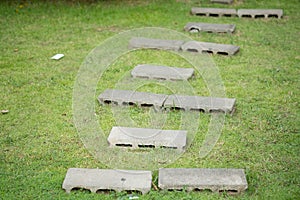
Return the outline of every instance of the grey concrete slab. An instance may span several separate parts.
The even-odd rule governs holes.
[[[207,16],[219,16],[217,17],[226,16],[233,16],[233,17],[237,15],[237,11],[235,9],[217,8],[199,8],[195,7],[191,9],[191,13],[192,15]]]
[[[239,193],[247,189],[248,186],[245,174],[243,169],[212,169],[190,168],[167,168],[163,169],[159,169],[159,177],[158,184],[159,188],[163,189],[176,190],[185,189],[189,191],[194,190],[203,190],[208,189],[214,192],[221,192],[226,191]]]
[[[113,127],[108,138],[108,142],[110,145],[110,147],[118,147],[135,148],[133,149],[142,148],[166,148],[177,149],[180,151],[184,150],[186,143],[187,131],[183,130],[165,130],[155,129],[141,128],[119,127]]]
[[[237,13],[239,17],[250,17],[255,18],[262,17],[266,18],[270,17],[274,17],[281,18],[283,15],[283,10],[281,9],[239,9]]]
[[[183,51],[187,51],[203,53],[209,53],[227,55],[231,55],[229,56],[236,54],[239,50],[239,46],[230,45],[224,44],[220,44],[204,42],[192,41],[188,41],[190,42],[187,42],[183,45],[181,47]]]
[[[225,4],[229,4],[233,3],[233,0],[211,0],[212,3],[218,3]]]
[[[194,69],[190,68],[181,68],[173,67],[161,66],[146,64],[141,64],[143,65],[138,65],[131,71],[131,75],[135,78],[145,78],[163,80],[187,80],[192,77],[194,73]]]
[[[166,108],[170,108],[181,109],[187,111],[191,111],[210,112],[215,112],[234,113],[235,99],[226,98],[206,97],[196,96],[174,95],[169,95],[167,99],[164,103],[164,107]]]
[[[200,32],[208,32],[225,33],[233,33],[235,29],[235,25],[233,24],[220,24],[202,23],[194,22],[190,22],[186,24],[184,28],[186,30],[184,31],[195,32],[193,31]]]
[[[183,43],[183,41],[175,40],[167,40],[157,39],[138,37],[133,37],[129,42],[129,48],[132,49],[140,48],[151,49],[170,50],[179,51],[181,46]]]
[[[62,188],[68,193],[70,193],[72,189],[79,188],[87,189],[91,191],[91,192],[95,192],[103,190],[113,190],[118,192],[125,191],[138,191],[144,194],[150,191],[152,179],[152,175],[151,171],[120,170],[100,169],[69,168],[63,182]]]
[[[152,106],[158,109],[162,108],[163,104],[167,97],[167,95],[160,94],[156,94],[144,92],[133,91],[125,90],[120,90],[108,89],[101,93],[98,97],[99,103],[103,105],[105,104],[124,105],[135,105],[143,107],[148,107]]]

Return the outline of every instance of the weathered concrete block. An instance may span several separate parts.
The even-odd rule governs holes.
[[[186,111],[190,111],[211,112],[218,112],[233,113],[234,111],[235,99],[225,98],[207,97],[195,96],[173,95],[169,95],[167,99],[164,104],[164,107],[174,108],[175,109],[181,109]]]
[[[144,194],[150,191],[152,179],[152,175],[151,171],[120,170],[98,169],[69,168],[63,182],[62,188],[68,193],[70,193],[72,189],[79,188],[87,189],[91,191],[91,192],[95,192],[105,190],[113,190],[118,192],[125,191],[138,191]]]
[[[226,4],[230,4],[234,1],[232,0],[211,0],[212,3],[219,3]]]
[[[227,33],[233,33],[235,29],[235,25],[231,24],[218,24],[202,23],[190,22],[188,23],[187,23],[185,27],[184,26],[185,31],[194,32],[192,31],[201,32],[201,31],[208,32]]]
[[[215,8],[197,8],[195,7],[191,9],[191,13],[192,15],[207,16],[215,16],[219,17],[224,16],[235,16],[237,15],[237,11],[235,9],[231,9]]]
[[[181,68],[162,66],[152,65],[146,64],[142,64],[144,65],[139,65],[134,68],[131,72],[131,75],[135,78],[145,78],[163,80],[187,80],[192,77],[194,73],[194,69],[190,68]]]
[[[281,9],[239,9],[237,13],[239,17],[250,17],[255,18],[262,17],[266,18],[270,17],[274,17],[281,18],[283,14],[283,10]]]
[[[181,47],[183,51],[187,51],[203,53],[209,53],[227,55],[231,55],[229,56],[236,54],[239,50],[239,46],[212,43],[204,42],[192,41],[188,41],[190,42],[187,42],[183,45]]]
[[[106,104],[125,105],[135,105],[143,107],[150,107],[152,106],[159,109],[163,107],[163,103],[167,97],[167,95],[159,94],[155,94],[151,93],[134,91],[124,90],[118,90],[108,89],[99,95],[98,99],[101,105],[102,104]]]
[[[183,41],[175,40],[167,40],[157,39],[138,37],[133,37],[129,42],[129,48],[133,49],[138,48],[155,49],[166,50],[170,50],[179,51],[181,46],[183,43]]]
[[[159,175],[158,186],[162,189],[176,190],[185,189],[189,191],[194,190],[202,190],[209,189],[214,192],[219,192],[226,191],[239,193],[247,189],[248,186],[245,174],[243,169],[211,169],[189,168],[186,169],[182,168],[173,169],[169,168],[164,169],[159,169]]]
[[[108,142],[111,147],[119,146],[117,147],[140,148],[168,148],[177,149],[181,151],[185,149],[186,143],[187,131],[181,130],[164,130],[154,129],[140,128],[118,127],[113,127],[108,138]]]

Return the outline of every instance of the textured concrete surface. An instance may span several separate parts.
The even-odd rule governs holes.
[[[186,24],[184,28],[186,32],[187,31],[194,31],[196,30],[198,32],[208,32],[225,33],[233,33],[235,29],[235,25],[231,24],[218,24],[204,23],[190,22]]]
[[[208,189],[214,192],[219,192],[226,191],[239,193],[247,189],[248,186],[245,174],[243,169],[211,169],[189,168],[168,168],[164,169],[159,169],[159,177],[158,184],[159,188],[163,189],[167,189],[176,190],[185,189],[189,191],[197,189],[198,190],[203,190]]]
[[[281,18],[283,14],[283,10],[281,9],[239,9],[237,13],[239,17],[249,17],[249,16],[253,18],[260,17],[268,18],[269,17],[274,17]]]
[[[153,107],[157,108],[162,108],[163,104],[163,103],[167,97],[167,95],[160,94],[156,94],[144,92],[131,91],[127,90],[118,90],[108,89],[99,95],[98,99],[101,105],[102,104],[106,104],[125,105],[135,105],[143,107],[155,106]]]
[[[136,48],[138,47],[160,49],[167,50],[186,51],[204,53],[210,53],[226,55],[233,55],[239,51],[239,46],[211,43],[206,42],[190,41],[186,42],[182,41],[166,40],[161,40],[145,38],[132,38],[132,39],[129,44],[130,48]],[[175,41],[176,45],[174,47],[174,43]]]
[[[190,68],[181,68],[162,66],[152,65],[146,64],[142,64],[144,65],[139,65],[134,68],[131,72],[131,75],[135,78],[145,78],[163,80],[187,80],[192,77],[194,73],[194,69]]]
[[[151,49],[170,50],[179,51],[181,46],[183,43],[183,41],[175,40],[167,40],[157,39],[138,37],[133,37],[129,42],[129,47],[130,49],[141,48]]]
[[[239,50],[239,46],[230,45],[222,44],[211,43],[205,42],[204,42],[191,41],[187,42],[183,45],[181,47],[183,51],[187,51],[203,53],[209,53],[227,55],[231,55],[229,56],[236,54]]]
[[[182,109],[186,111],[195,110],[193,111],[208,112],[218,112],[233,113],[236,99],[225,98],[207,97],[195,96],[173,95],[169,95],[167,99],[164,104],[164,107],[166,107],[178,109]]]
[[[235,16],[237,15],[237,11],[234,9],[217,8],[199,8],[195,7],[191,9],[191,13],[192,15],[215,16],[221,17],[222,16]]]
[[[216,3],[229,4],[233,3],[233,0],[211,0],[212,3]]]
[[[119,147],[138,148],[169,148],[181,150],[184,150],[186,143],[187,131],[181,130],[163,130],[155,129],[141,128],[119,127],[113,127],[108,138],[108,142],[112,148],[117,146]]]
[[[113,190],[118,192],[125,191],[138,191],[144,194],[150,191],[152,179],[152,175],[151,171],[120,170],[98,169],[69,168],[67,172],[62,187],[68,193],[70,193],[72,189],[79,188],[87,189],[91,191],[91,192],[95,192],[103,190]]]

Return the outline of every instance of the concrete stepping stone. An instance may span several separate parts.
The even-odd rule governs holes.
[[[183,41],[173,40],[167,40],[157,39],[138,37],[133,37],[129,42],[129,48],[133,49],[138,48],[152,49],[169,50],[179,51],[181,46],[184,42]]]
[[[186,189],[187,191],[198,190],[203,190],[208,189],[214,192],[220,192],[227,191],[233,193],[239,193],[247,189],[248,186],[245,174],[243,169],[212,169],[190,168],[166,168],[162,169],[159,169],[159,177],[158,184],[159,188],[163,189],[174,190],[179,190]]]
[[[235,29],[235,25],[231,24],[218,24],[202,23],[190,22],[186,24],[184,28],[186,30],[184,31],[195,32],[202,32],[200,31],[207,32],[226,33],[233,33]]]
[[[155,94],[151,93],[134,91],[124,90],[118,90],[108,89],[101,93],[98,97],[99,103],[103,105],[105,104],[124,105],[124,106],[129,105],[135,105],[143,107],[152,107],[152,106],[158,109],[162,108],[163,104],[167,97],[167,95],[159,94]]]
[[[202,53],[209,53],[225,55],[229,55],[231,56],[235,54],[239,51],[239,46],[230,45],[224,44],[220,44],[204,42],[192,41],[188,41],[190,42],[187,42],[183,45],[181,47],[183,51],[197,52]]]
[[[167,99],[164,104],[165,109],[166,108],[171,108],[188,111],[212,112],[218,112],[231,113],[231,115],[234,111],[235,101],[237,100],[228,98],[204,97],[198,96],[172,95],[169,95]]]
[[[119,127],[113,127],[108,138],[108,142],[111,147],[124,147],[136,149],[141,148],[164,148],[177,149],[183,151],[186,145],[187,131],[181,130],[165,130],[155,129],[141,128]]]
[[[239,46],[230,45],[224,44],[220,44],[204,42],[192,41],[185,42],[183,41],[166,40],[162,40],[143,38],[133,38],[130,42],[129,47],[132,48],[136,48],[140,47],[145,48],[150,48],[166,50],[174,50],[178,51],[180,50],[193,52],[206,53],[210,53],[226,55],[233,55],[239,51]],[[176,47],[171,45],[175,43],[173,42],[176,42]],[[131,42],[134,41],[136,42]]]
[[[118,192],[125,191],[136,191],[141,192],[143,195],[151,190],[152,175],[151,171],[120,170],[100,169],[69,168],[63,182],[62,188],[68,193],[73,189],[81,188],[90,190],[91,192],[95,192],[108,191],[113,190]]]
[[[212,3],[219,3],[226,4],[230,4],[234,1],[232,0],[211,0]]]
[[[181,68],[162,66],[153,65],[145,64],[141,64],[143,65],[138,65],[131,71],[131,75],[135,78],[145,78],[161,80],[174,80],[172,81],[181,80],[187,80],[192,77],[194,73],[194,69],[190,68]]]
[[[195,7],[191,9],[191,13],[192,15],[205,16],[215,16],[220,17],[225,16],[229,17],[233,16],[233,17],[237,15],[237,11],[234,9],[216,8],[199,8]]]
[[[274,17],[281,18],[283,15],[283,10],[281,9],[239,9],[237,13],[238,16],[241,17],[249,17],[254,18],[265,17],[263,18]]]

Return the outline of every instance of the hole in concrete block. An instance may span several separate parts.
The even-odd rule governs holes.
[[[210,13],[209,16],[214,17],[219,17],[219,14]]]
[[[247,14],[243,14],[245,15],[241,15],[241,17],[250,18],[252,18],[252,16]]]
[[[104,100],[104,103],[107,104],[111,104],[113,102],[109,100]]]
[[[219,51],[218,53],[217,51],[217,54],[222,55],[229,55],[228,52],[223,52]]]
[[[188,48],[187,51],[190,52],[197,52],[195,53],[200,52],[196,49],[192,49]]]
[[[98,194],[105,194],[116,193],[116,191],[111,189],[99,189],[95,192]]]
[[[137,105],[133,102],[123,102],[122,104],[125,105],[134,106]]]
[[[205,113],[205,110],[200,108],[192,108],[189,110],[193,111],[202,112],[200,113]]]
[[[180,111],[184,111],[186,109],[179,107],[172,107],[173,110]]]
[[[168,189],[168,191],[183,191],[183,189]]]
[[[152,107],[153,105],[154,104],[150,104],[144,103],[140,105],[143,107]]]
[[[166,80],[166,78],[158,77],[154,77],[154,79],[159,80]]]
[[[170,149],[177,149],[177,147],[167,146],[162,146],[159,148]]]
[[[90,190],[85,188],[75,187],[76,188],[72,188],[71,191],[72,193],[72,191],[77,192],[90,193],[92,192]]]
[[[116,144],[115,145],[115,146],[122,147],[132,147],[132,144],[126,144],[122,143],[124,144],[118,143]]]
[[[255,15],[254,19],[255,18],[265,18],[265,15],[261,15],[263,14],[259,15]]]
[[[224,110],[220,109],[211,109],[210,108],[209,113],[225,113]]]
[[[135,194],[142,195],[142,192],[138,190],[126,190],[124,191],[128,194]]]
[[[198,192],[211,192],[209,193],[213,192],[209,189],[206,189],[194,188],[193,191]]]
[[[213,54],[213,51],[209,50],[202,50],[202,54],[203,53]]]
[[[189,32],[196,33],[196,32],[200,32],[201,31],[197,28],[191,28],[190,27]]]
[[[139,144],[138,147],[141,148],[155,148],[155,145],[145,145]]]
[[[206,16],[206,13],[196,13],[196,16]]]
[[[236,190],[219,190],[219,193],[227,192],[228,193],[235,194],[239,192]]]
[[[276,14],[269,14],[268,17],[271,18],[278,18],[280,17]]]

